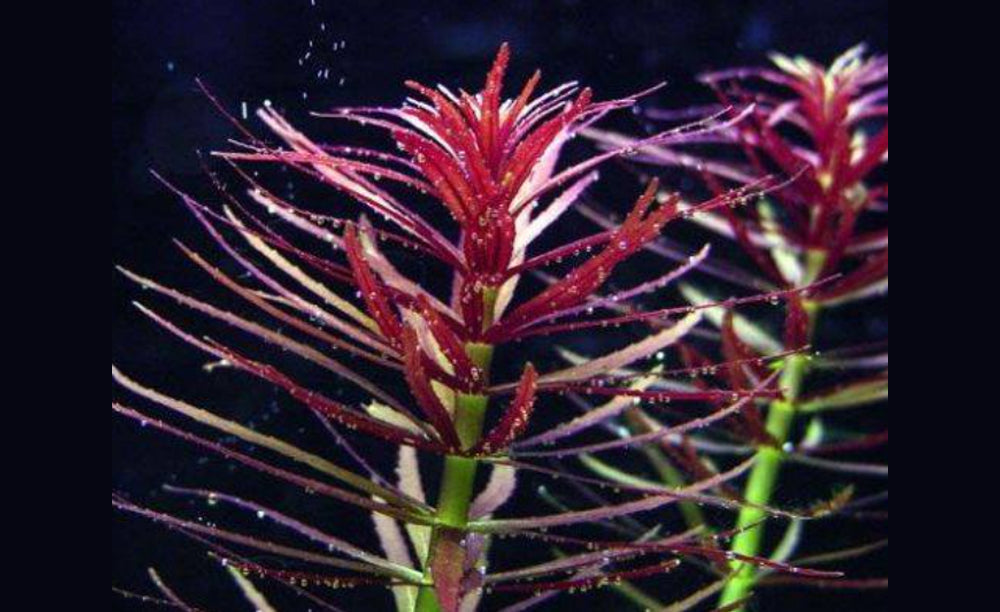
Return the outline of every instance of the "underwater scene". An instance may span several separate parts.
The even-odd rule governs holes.
[[[644,612],[888,612],[888,1],[864,0],[147,0],[112,0],[112,610],[422,612],[613,610]]]

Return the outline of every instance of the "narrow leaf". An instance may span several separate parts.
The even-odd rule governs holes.
[[[560,218],[564,212],[570,208],[579,198],[585,190],[600,177],[595,171],[583,177],[569,187],[546,207],[544,211],[533,218],[525,232],[517,237],[516,249],[525,249],[550,226]]]
[[[518,457],[562,457],[588,453],[604,452],[617,449],[635,447],[706,428],[710,425],[736,415],[751,406],[751,402],[776,379],[779,373],[774,373],[749,394],[741,396],[730,405],[698,419],[693,419],[681,424],[662,428],[648,433],[636,435],[608,442],[590,444],[573,448],[548,451],[517,452]]]
[[[728,579],[724,579],[713,583],[697,591],[683,600],[668,606],[658,612],[687,612],[693,609],[722,591],[728,583]]]
[[[517,484],[516,469],[503,465],[494,465],[487,486],[474,500],[470,510],[470,517],[474,519],[481,519],[491,515],[507,502],[514,494]]]
[[[394,519],[373,513],[372,518],[379,541],[387,560],[399,566],[413,568],[414,564],[409,552],[405,537],[398,522]],[[410,586],[393,587],[392,592],[398,612],[412,612],[415,606],[418,593],[418,588]]]
[[[680,560],[674,559],[644,567],[624,571],[605,573],[591,577],[576,577],[565,580],[546,582],[534,582],[523,584],[515,584],[497,585],[491,589],[498,592],[517,592],[568,591],[572,593],[585,592],[593,589],[614,586],[627,581],[665,575],[677,569],[681,564]]]
[[[737,509],[745,505],[738,502],[698,495],[702,491],[711,489],[746,472],[753,464],[753,460],[748,460],[734,469],[684,488],[673,490],[626,503],[588,510],[568,512],[554,515],[515,519],[471,522],[469,526],[471,530],[487,533],[504,533],[535,530],[586,523],[592,523],[607,519],[627,516],[657,509],[679,501],[687,500]]]
[[[227,567],[228,572],[235,582],[246,600],[253,606],[256,612],[278,612],[270,604],[261,592],[255,587],[251,581],[235,568],[231,567]]]
[[[325,474],[365,492],[408,508],[421,509],[411,500],[407,500],[359,475],[338,466],[327,460],[297,448],[281,440],[260,433],[206,411],[143,386],[121,373],[116,367],[112,366],[112,379],[124,388],[161,406],[184,416],[190,419],[259,447],[267,449]]]
[[[170,602],[178,608],[187,612],[194,612],[195,608],[189,605],[185,602],[176,594],[174,590],[169,587],[154,568],[149,568],[147,572],[152,582],[159,592]]]
[[[376,514],[419,523],[431,523],[432,519],[349,492],[320,481],[314,480],[269,464],[215,442],[210,441],[162,422],[130,408],[112,402],[112,410],[149,428],[158,430],[217,454],[226,459],[246,466],[300,488],[305,491],[329,497],[349,505],[365,509]]]
[[[118,499],[113,494],[112,507],[116,510],[145,518],[185,535],[194,534],[217,540],[221,540],[265,554],[291,559],[298,561],[364,573],[368,574],[385,575],[387,571],[369,564],[344,560],[330,556],[279,544],[260,539],[256,537],[233,532],[195,522],[185,520],[166,514],[158,512]]]
[[[536,436],[519,442],[516,446],[520,448],[528,448],[555,442],[579,433],[616,417],[630,408],[635,406],[635,399],[630,397],[617,397],[603,405],[587,411],[583,415]],[[638,379],[630,385],[631,389],[644,390],[656,382],[657,376],[653,375]]]
[[[410,498],[417,500],[421,503],[427,502],[420,472],[419,459],[415,449],[408,447],[402,447],[399,451],[399,457],[396,472],[398,479],[398,485],[402,492]],[[432,531],[430,527],[418,525],[412,522],[406,522],[406,529],[421,567],[425,566],[429,553]]]
[[[368,262],[358,237],[357,229],[352,225],[345,230],[344,240],[345,250],[356,282],[371,317],[376,321],[383,336],[393,346],[398,347],[402,331],[402,325],[395,310],[392,306],[381,281],[375,276]]]
[[[804,413],[816,413],[834,410],[842,410],[860,407],[888,400],[888,377],[853,384],[836,390],[830,393],[806,399],[798,409]]]
[[[410,389],[427,419],[444,442],[452,449],[461,448],[461,443],[450,414],[435,392],[424,364],[424,355],[420,348],[416,331],[412,327],[406,326],[401,333],[402,343],[404,350],[406,379]]]
[[[262,520],[266,519],[287,530],[324,547],[328,552],[336,552],[380,569],[389,574],[408,581],[420,581],[420,573],[409,568],[398,565],[334,536],[327,534],[319,529],[264,505],[235,496],[214,491],[167,486],[164,490],[175,494],[201,498],[212,503],[224,503],[253,514]]]
[[[372,332],[378,333],[378,327],[374,320],[367,316],[351,303],[333,292],[330,288],[311,277],[260,238],[249,231],[241,231],[242,235],[249,245],[279,269],[328,304]],[[226,214],[239,228],[244,226],[231,211],[227,209]]]
[[[691,313],[674,325],[624,349],[571,368],[547,374],[538,379],[540,383],[558,383],[582,381],[604,374],[608,374],[652,355],[677,342],[701,322],[701,313]]]
[[[535,405],[538,376],[533,366],[529,363],[524,370],[513,400],[499,422],[475,448],[474,452],[489,454],[506,450],[527,428]]]
[[[782,352],[783,346],[771,334],[741,315],[734,314],[734,325],[737,332],[742,339],[760,353],[767,355]],[[701,306],[713,303],[713,299],[693,286],[685,284],[681,286],[681,292],[690,303],[696,306]],[[722,306],[705,310],[705,314],[709,321],[718,328],[722,327],[725,315],[725,310]]]

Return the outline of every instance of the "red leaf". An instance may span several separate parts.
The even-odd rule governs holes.
[[[572,271],[564,278],[518,308],[491,329],[486,336],[490,340],[508,338],[512,333],[553,312],[563,310],[582,303],[604,284],[615,267],[642,249],[647,243],[658,235],[664,224],[676,214],[676,199],[672,199],[649,213],[660,183],[654,178],[637,202],[621,227],[611,235],[610,244],[602,251]]]
[[[413,394],[427,419],[445,442],[452,449],[458,449],[462,446],[450,414],[433,389],[425,367],[423,352],[420,348],[416,331],[407,326],[402,333],[405,361],[405,373],[408,384]]]
[[[797,586],[813,588],[824,590],[888,590],[888,578],[882,579],[836,580],[827,580],[804,578],[792,576],[775,576],[767,578],[761,583],[765,586]]]
[[[368,586],[389,586],[406,584],[401,582],[382,577],[368,576],[337,575],[329,575],[320,573],[283,570],[268,568],[259,564],[228,559],[222,559],[226,564],[244,574],[253,575],[282,582],[312,587],[322,587],[337,590]]]
[[[827,289],[819,291],[815,298],[821,301],[833,300],[863,289],[888,277],[888,248],[881,253],[870,258],[856,270],[833,284]]]
[[[501,420],[475,448],[474,453],[491,454],[507,449],[527,428],[535,405],[538,375],[533,366],[528,364],[523,373],[514,398]]]
[[[474,385],[481,384],[485,381],[485,374],[476,367],[466,353],[464,343],[444,318],[434,309],[425,296],[421,295],[417,301],[418,312],[426,322],[429,330],[436,340],[445,356],[455,369],[456,376],[460,382],[466,385],[466,390],[471,390]]]
[[[762,357],[743,341],[735,330],[733,310],[726,313],[721,330],[722,334],[722,350],[727,362],[724,366],[726,377],[732,389],[737,390],[752,388],[753,384],[746,372],[746,367],[753,364]],[[759,377],[763,374],[762,368],[753,373]]]
[[[394,444],[404,444],[434,452],[442,452],[441,445],[437,442],[385,423],[355,411],[314,391],[301,386],[271,365],[255,362],[216,342],[210,342],[211,346],[217,350],[220,357],[229,361],[236,367],[274,384],[287,392],[294,398],[309,408],[345,426],[382,439]]]
[[[402,332],[402,325],[396,313],[382,284],[376,277],[366,260],[354,224],[349,224],[345,231],[344,238],[345,250],[356,282],[369,314],[377,322],[382,333],[385,337],[395,348],[399,348]]]
[[[886,445],[888,445],[888,430],[882,432],[844,441],[802,448],[802,450],[810,455],[826,455],[843,453],[848,452],[857,452],[866,451]]]
[[[593,576],[582,577],[559,581],[539,582],[533,582],[522,584],[508,584],[491,587],[491,591],[504,592],[582,591],[616,585],[626,581],[631,581],[669,573],[678,568],[681,564],[679,560],[673,559],[668,561],[631,570],[606,573]]]
[[[787,302],[787,314],[785,324],[785,343],[786,347],[792,350],[800,349],[808,345],[809,328],[809,317],[805,309],[801,296],[791,296]]]
[[[735,329],[733,312],[729,310],[726,315],[722,327],[722,347],[727,363],[722,365],[730,387],[735,390],[751,389],[757,383],[749,376],[748,369],[759,379],[766,378],[767,372],[759,360],[761,356],[741,339]],[[770,438],[758,410],[747,410],[739,413],[737,418],[744,429],[747,438],[762,443],[771,442]],[[789,300],[796,300],[798,296],[794,296]]]

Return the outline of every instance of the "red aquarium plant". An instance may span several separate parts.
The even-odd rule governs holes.
[[[701,429],[745,411],[760,398],[775,398],[773,375],[744,390],[637,388],[625,369],[673,346],[700,324],[704,306],[621,313],[622,297],[601,294],[615,268],[642,251],[690,207],[651,181],[620,225],[538,254],[535,242],[597,178],[595,170],[603,161],[635,153],[642,146],[667,146],[711,133],[728,133],[748,112],[728,112],[560,168],[558,156],[565,143],[613,110],[631,107],[635,97],[601,103],[571,82],[539,95],[537,72],[511,100],[502,94],[510,53],[504,45],[478,94],[407,83],[416,96],[398,108],[344,108],[322,115],[385,130],[397,151],[319,144],[294,128],[273,108],[260,109],[259,116],[283,144],[269,145],[235,122],[245,137],[238,150],[217,154],[247,186],[248,201],[233,197],[214,174],[221,202],[212,206],[171,187],[241,272],[234,276],[185,244],[176,243],[186,257],[243,306],[259,312],[256,320],[122,268],[122,273],[147,290],[281,351],[283,360],[254,356],[213,338],[198,336],[146,304],[136,306],[161,327],[215,359],[214,371],[237,371],[271,384],[320,419],[355,469],[156,390],[112,366],[112,381],[133,398],[156,406],[170,421],[113,399],[112,411],[305,491],[370,513],[385,555],[373,553],[267,505],[220,491],[172,488],[168,491],[255,514],[300,539],[298,546],[151,509],[113,491],[113,509],[147,518],[202,543],[229,567],[258,610],[265,597],[247,578],[259,577],[291,589],[318,606],[332,610],[326,589],[381,585],[391,587],[398,609],[410,612],[474,610],[488,593],[526,593],[530,598],[508,609],[527,610],[566,590],[584,590],[671,572],[684,561],[738,559],[796,576],[831,576],[743,555],[732,556],[700,531],[609,540],[547,534],[548,529],[600,524],[684,502],[738,511],[747,505],[718,491],[754,466],[754,458],[682,487],[618,483],[576,475],[543,463],[547,446],[616,418],[613,406],[538,432],[532,417],[540,410],[562,415],[568,392],[660,404],[690,405],[686,418],[654,435],[654,439]],[[521,339],[584,330],[609,330],[632,324],[643,336],[622,349],[546,372],[526,363],[515,380],[495,381],[494,354],[516,360]],[[517,518],[494,518],[513,493],[521,471],[625,497],[589,508]],[[248,164],[269,164],[298,171],[361,206],[362,215],[306,209],[264,187]],[[491,573],[487,556],[493,536],[542,540],[567,551],[562,560]],[[371,398],[361,405],[342,402],[308,386],[284,367],[291,355]],[[398,479],[384,478],[349,440],[358,433],[382,441],[398,456]],[[720,211],[777,185],[765,177],[718,193],[692,208],[702,213]],[[452,278],[448,295],[410,279],[395,262],[416,258]],[[420,463],[440,456],[440,491],[432,502],[423,492]],[[252,453],[204,436],[185,426],[193,424],[254,445]],[[530,292],[528,275],[566,266],[557,281]],[[686,266],[634,288],[636,294],[672,282]],[[649,436],[612,440],[604,451],[649,443]],[[417,210],[426,204],[447,212],[447,219],[435,224]],[[189,609],[158,577],[154,578],[164,600]],[[476,474],[489,469],[489,483],[477,492]],[[795,289],[747,301],[791,296]],[[755,511],[796,517],[755,504]],[[392,392],[398,382],[408,391],[405,399]],[[261,553],[282,563],[251,560]]]
[[[720,354],[730,363],[793,351],[782,362],[780,385],[783,395],[758,416],[748,412],[730,423],[730,436],[755,450],[757,460],[747,479],[743,496],[751,505],[741,510],[731,551],[741,556],[763,555],[766,514],[754,506],[770,504],[779,485],[782,465],[791,462],[842,477],[888,479],[888,466],[849,460],[850,456],[888,447],[888,430],[851,432],[829,425],[851,409],[880,405],[888,401],[888,335],[858,346],[815,346],[822,316],[864,300],[880,299],[888,296],[888,57],[866,55],[864,47],[856,47],[825,67],[803,57],[772,56],[774,68],[732,69],[703,76],[721,104],[685,111],[650,111],[650,116],[666,121],[715,112],[736,105],[754,105],[748,119],[720,132],[692,137],[679,146],[643,147],[633,159],[648,165],[681,168],[693,172],[711,192],[719,193],[776,173],[790,180],[753,206],[704,212],[691,217],[702,228],[733,241],[752,265],[752,271],[736,262],[708,259],[701,269],[724,282],[753,290],[804,289],[787,297],[782,333],[773,334],[764,322],[723,308],[705,313],[722,332]],[[736,389],[752,387],[768,369],[721,366],[690,348],[685,355],[690,365],[703,368],[705,379]],[[772,580],[767,570],[736,562],[736,576],[723,588],[722,605],[732,605],[748,597],[757,584],[788,583],[788,579]],[[786,561],[799,542],[802,526],[795,522],[771,558]],[[885,541],[823,556],[832,562],[888,547],[887,530]],[[590,134],[605,147],[626,146],[634,141],[618,134],[592,130]],[[695,474],[703,463],[697,453],[683,454],[673,447],[674,459]],[[682,289],[692,304],[702,305],[712,300],[690,283]],[[887,579],[838,582],[844,588],[887,586]],[[888,501],[886,493],[849,503],[851,508]],[[681,255],[674,244],[658,244],[659,252],[674,259]],[[590,216],[607,226],[609,214],[591,208]],[[811,581],[816,586],[831,587],[826,581]]]

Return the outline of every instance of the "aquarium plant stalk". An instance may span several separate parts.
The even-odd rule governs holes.
[[[475,493],[475,483],[479,460],[475,457],[449,455],[445,456],[437,509],[437,519],[440,526],[433,531],[429,555],[424,567],[433,568],[436,564],[435,555],[452,554],[453,550],[439,545],[440,538],[448,535],[442,533],[442,529],[464,532],[467,528],[470,507]],[[480,442],[490,397],[485,394],[459,394],[456,400],[454,417],[456,429],[464,449],[472,449]],[[487,384],[495,351],[492,345],[481,343],[468,343],[464,348],[472,363],[485,375]],[[433,569],[424,573],[427,583],[419,589],[415,612],[438,612],[442,611],[433,582]],[[484,312],[494,313],[498,292],[494,287],[483,291]],[[492,313],[484,316],[484,328],[492,324]]]
[[[888,465],[856,462],[857,453],[888,448],[888,431],[851,432],[855,424],[837,428],[811,427],[807,438],[791,446],[799,416],[834,420],[834,415],[882,404],[888,397],[888,338],[872,338],[857,346],[824,347],[823,358],[810,358],[818,318],[845,305],[888,297],[888,56],[869,55],[864,45],[858,45],[825,66],[805,57],[772,54],[773,67],[723,69],[700,77],[716,93],[718,104],[690,109],[648,109],[649,117],[670,122],[750,104],[754,111],[722,138],[690,138],[680,147],[649,147],[634,158],[638,164],[691,170],[713,193],[778,175],[786,181],[753,206],[690,217],[698,226],[735,243],[748,257],[734,262],[713,254],[704,257],[700,271],[718,281],[754,292],[782,286],[799,294],[787,301],[784,340],[774,337],[765,322],[738,312],[739,300],[712,321],[722,332],[721,354],[723,361],[762,359],[748,367],[727,367],[716,357],[685,346],[680,353],[687,366],[700,366],[695,385],[719,383],[741,390],[773,372],[768,362],[781,364],[780,397],[727,422],[732,437],[753,451],[753,465],[744,488],[737,526],[720,566],[736,573],[708,590],[724,592],[722,605],[728,609],[741,609],[757,587],[791,585],[826,589],[852,589],[851,580],[840,583],[779,578],[751,567],[763,556],[764,523],[782,513],[772,504],[784,464],[792,460],[810,469],[836,474],[837,479],[888,478]],[[678,438],[668,449],[687,474],[696,474],[717,463],[720,452],[695,436]],[[851,487],[830,502],[821,499],[808,516],[844,520],[850,513],[832,511],[852,504]],[[800,540],[794,527],[772,555],[772,561],[794,560]],[[588,134],[604,148],[642,142],[623,134],[593,130]],[[840,561],[888,547],[887,539],[870,547],[831,551],[827,558]],[[660,244],[662,256],[675,262],[698,259],[671,245]],[[587,216],[607,228],[613,224],[613,213],[595,204]],[[688,285],[682,289],[691,303],[700,306],[711,300],[708,294]],[[669,426],[650,411],[641,408],[633,411],[654,429]],[[866,519],[887,521],[887,512],[866,512]],[[865,504],[887,502],[887,493],[865,499]],[[826,383],[808,377],[821,367]],[[717,153],[724,142],[733,147],[722,156]],[[887,586],[887,579],[862,583]]]
[[[730,549],[733,554],[746,558],[761,556],[768,514],[764,508],[771,505],[778,483],[786,451],[796,420],[799,403],[810,368],[811,355],[799,353],[786,357],[780,381],[783,397],[769,404],[765,428],[772,440],[757,449],[754,467],[745,486],[744,499],[749,505],[741,509],[736,526],[738,533],[734,538]],[[723,590],[720,606],[732,606],[750,597],[760,576],[758,568],[749,563],[737,562],[733,564],[734,575]],[[812,250],[806,253],[803,280],[805,286],[812,284],[823,270],[827,257],[824,251]],[[822,306],[814,301],[802,300],[807,343],[812,343]]]

